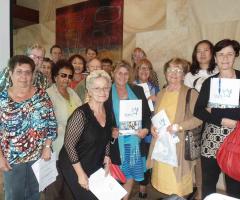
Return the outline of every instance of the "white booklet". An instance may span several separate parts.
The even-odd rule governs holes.
[[[138,130],[142,128],[142,100],[120,100],[119,117],[120,124],[119,129],[119,134],[122,135],[129,135],[136,134]]]
[[[162,128],[166,127],[165,128],[171,124],[167,115],[165,111],[166,110],[160,110],[158,113],[153,116],[151,120],[154,127],[156,127],[158,130],[159,132]]]
[[[109,173],[105,178],[105,170],[102,168],[100,168],[100,169],[91,175],[89,179],[89,188],[92,193],[100,200],[120,200],[128,193]]]
[[[211,79],[210,92],[209,105],[212,107],[216,107],[213,105],[221,105],[225,107],[237,107],[239,106],[239,102],[240,84],[240,79],[236,79],[218,78],[213,78]]]
[[[49,185],[55,181],[58,174],[58,172],[56,166],[56,152],[52,153],[51,159],[49,161],[45,161],[42,159],[37,160],[32,166],[33,171],[36,177],[39,184],[39,192],[42,191]]]
[[[151,94],[147,83],[140,83],[142,84],[137,84],[142,87],[143,87],[144,92],[147,99],[151,96]],[[148,102],[149,107],[151,111],[154,111],[154,108],[153,103],[151,99],[149,99]]]

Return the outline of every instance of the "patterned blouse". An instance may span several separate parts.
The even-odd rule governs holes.
[[[20,102],[14,102],[8,95],[7,88],[4,91],[0,93],[0,144],[3,154],[10,164],[15,164],[28,162],[33,160],[37,160],[41,155],[42,146],[46,139],[55,140],[57,136],[57,123],[53,109],[52,103],[50,99],[45,90],[41,89],[37,89],[34,95],[30,98],[24,101]]]

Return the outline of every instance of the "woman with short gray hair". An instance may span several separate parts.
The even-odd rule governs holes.
[[[111,129],[112,125],[111,114],[105,106],[104,102],[108,99],[111,85],[111,78],[104,70],[95,70],[86,78],[86,86],[90,97],[89,101],[76,109],[69,119],[68,122],[65,135],[64,144],[59,156],[60,167],[63,173],[65,180],[69,186],[76,200],[80,199],[89,200],[97,199],[92,192],[89,191],[89,186],[88,177],[100,168],[104,166],[107,172],[108,171],[110,159],[109,158],[109,147],[111,136]]]

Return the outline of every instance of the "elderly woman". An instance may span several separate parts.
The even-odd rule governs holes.
[[[33,73],[33,85],[37,87],[37,88],[41,88],[45,89],[49,87],[49,84],[46,76],[41,72],[40,73],[40,68],[43,62],[43,59],[45,54],[45,50],[41,45],[37,44],[34,44],[28,48],[27,51],[27,56],[31,58],[34,61],[35,65],[35,69]],[[9,69],[10,68],[6,67],[0,72],[0,92],[12,85],[12,82],[9,73]]]
[[[152,100],[153,104],[154,104],[156,100],[156,96],[159,91],[160,91],[159,87],[154,85],[152,81],[153,68],[151,63],[148,59],[144,58],[139,63],[136,68],[136,72],[134,84],[140,84],[147,83],[148,88],[151,96],[148,97],[148,99]],[[139,198],[146,198],[147,196],[146,186],[149,182],[150,174],[148,169],[147,173],[145,173],[145,180],[140,182],[140,187]],[[151,141],[152,136],[150,132],[149,132],[147,136],[144,139],[145,144],[146,143],[147,150],[148,152],[149,148]]]
[[[240,45],[236,40],[225,39],[218,42],[214,47],[214,55],[219,71],[219,73],[214,76],[209,78],[203,83],[196,105],[194,113],[196,117],[197,117],[207,123],[206,124],[203,133],[202,139],[201,156],[203,180],[202,190],[203,198],[209,194],[216,192],[216,186],[221,170],[216,160],[216,152],[226,136],[228,136],[235,127],[238,119],[240,121],[240,103],[236,106],[232,106],[219,104],[215,103],[210,103],[209,99],[211,90],[210,89],[212,78],[219,78],[220,82],[222,78],[233,79],[240,79],[240,72],[232,68],[233,67],[235,60],[239,55]],[[226,188],[227,194],[236,198],[240,198],[240,182],[234,180],[225,174]],[[221,83],[218,89],[221,93]],[[239,102],[239,99],[236,100]]]
[[[127,178],[127,182],[122,186],[127,190],[128,194],[124,198],[124,200],[128,200],[133,186],[134,180],[139,182],[144,180],[144,173],[146,170],[145,160],[146,153],[145,144],[143,139],[149,132],[151,123],[150,119],[151,113],[148,104],[147,100],[143,91],[142,87],[136,85],[132,85],[128,84],[129,77],[131,72],[131,66],[126,61],[122,61],[116,64],[114,72],[114,80],[115,82],[112,86],[111,95],[109,99],[109,103],[112,107],[115,119],[115,128],[113,132],[113,135],[116,139],[113,145],[111,145],[111,159],[114,164],[119,164],[121,169]],[[142,121],[141,128],[136,131],[136,134],[130,135],[118,135],[119,131],[120,123],[120,110],[119,106],[121,100],[141,100],[142,106]]]
[[[159,134],[154,126],[152,129],[152,133],[154,136],[150,146],[148,161],[148,167],[152,167],[152,179],[151,181],[154,188],[158,190],[158,191],[167,195],[176,194],[183,197],[191,193],[193,188],[192,177],[192,166],[191,162],[184,159],[184,130],[192,129],[200,125],[201,121],[196,118],[192,115],[194,107],[197,97],[197,92],[194,90],[191,91],[190,100],[190,111],[189,116],[186,120],[185,115],[186,98],[189,88],[183,85],[183,79],[188,69],[188,62],[182,59],[178,58],[173,58],[167,62],[164,66],[164,71],[167,82],[167,86],[158,93],[157,98],[155,105],[155,114],[164,109],[168,117],[171,124],[168,128],[170,134],[176,133],[180,140],[176,145],[176,150],[178,162],[178,166],[174,167],[168,164],[158,161],[154,160],[150,160],[152,153],[154,145],[157,141],[158,133],[160,136],[161,132]]]
[[[210,41],[206,40],[202,40],[197,43],[194,48],[192,55],[192,63],[190,67],[190,72],[189,72],[185,75],[184,82],[185,85],[191,88],[194,88],[199,92],[201,88],[203,82],[209,77],[215,75],[218,71],[213,54],[213,45]]]
[[[53,150],[58,155],[63,145],[64,138],[65,134],[65,130],[68,118],[72,114],[74,110],[82,104],[80,99],[76,93],[68,86],[72,79],[73,78],[74,70],[73,66],[67,61],[63,60],[59,60],[56,64],[52,72],[54,83],[51,87],[46,90],[53,104],[54,112],[55,112],[58,124],[58,135],[57,139],[53,143]],[[53,199],[61,199],[61,197],[65,195],[65,196],[69,195],[68,191],[65,184],[64,185],[63,177],[59,169],[59,175],[54,183],[46,189],[45,195],[48,200]],[[57,161],[57,169],[59,167]],[[70,199],[70,197],[67,198]]]
[[[74,74],[73,79],[70,83],[69,88],[70,86],[73,90],[77,85],[77,84],[85,78],[85,75],[82,73],[86,71],[86,62],[84,58],[83,56],[82,58],[82,56],[78,54],[75,54],[73,55],[67,60],[73,65],[74,69]]]
[[[76,109],[70,117],[68,121],[65,136],[64,145],[60,153],[59,159],[60,163],[60,167],[63,173],[65,180],[69,186],[76,200],[91,200],[98,199],[89,190],[89,186],[88,177],[104,165],[107,171],[109,166],[109,147],[111,136],[111,130],[112,126],[111,113],[106,107],[104,103],[108,98],[111,84],[111,79],[105,71],[101,70],[96,70],[89,75],[86,80],[86,85],[90,98],[89,102],[84,104]]]
[[[35,66],[33,60],[28,57],[20,55],[18,55],[11,58],[9,62],[9,72],[12,82],[12,86],[0,93],[0,168],[4,173],[4,177],[5,199],[18,200],[23,200],[27,199],[36,200],[40,198],[38,181],[33,173],[31,166],[35,161],[41,158],[45,160],[49,160],[51,156],[51,147],[52,141],[57,137],[57,124],[52,105],[49,97],[43,89],[35,88],[32,84],[33,74]]]

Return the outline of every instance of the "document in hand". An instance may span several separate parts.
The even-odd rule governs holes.
[[[159,132],[160,132],[161,129],[164,128],[166,129],[168,125],[169,126],[171,124],[167,115],[165,111],[166,110],[160,110],[158,113],[153,116],[151,120],[154,127],[156,127]]]
[[[142,128],[142,100],[120,100],[119,117],[120,124],[119,131],[120,135],[127,135],[136,134],[136,131]]]
[[[220,105],[224,106],[224,108],[238,107],[239,106],[239,102],[240,84],[240,79],[236,79],[218,78],[212,78],[211,80],[210,91],[209,106],[214,108],[215,107],[220,107],[216,105]]]
[[[140,83],[142,84],[137,84],[142,87],[143,87],[144,93],[147,99],[151,96],[151,94],[147,83]],[[149,99],[148,102],[149,107],[151,111],[154,111],[154,108],[153,103],[151,99]]]
[[[56,153],[53,153],[50,160],[49,161],[45,161],[42,159],[37,160],[32,166],[33,171],[38,181],[39,185],[39,192],[42,191],[49,185],[55,181],[58,174],[58,172],[56,166]]]
[[[100,168],[100,169],[91,175],[89,179],[89,187],[91,192],[100,200],[119,200],[123,198],[127,193],[127,192],[113,177],[109,174],[105,178],[105,170],[102,168]]]

